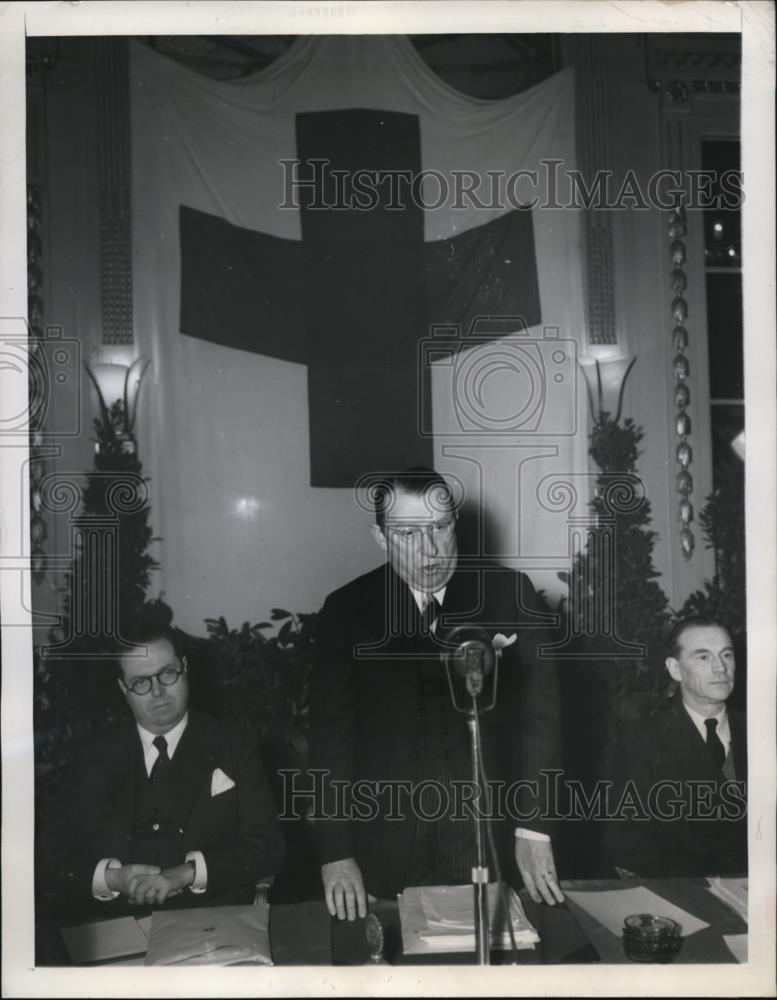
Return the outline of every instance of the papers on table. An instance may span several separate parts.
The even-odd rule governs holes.
[[[406,888],[398,897],[404,955],[445,952],[475,952],[473,890],[471,885],[458,886],[430,886]],[[491,949],[509,949],[511,944],[497,883],[490,883],[487,892]],[[519,898],[511,889],[507,892],[517,948],[533,948],[540,937],[527,919]]]
[[[132,955],[142,955],[147,949],[147,937],[135,918],[128,916],[119,918],[62,928],[62,936],[71,959],[75,965],[103,962]]]
[[[748,923],[748,878],[735,878],[709,877],[707,881],[710,891],[736,913],[741,917],[744,922]]]
[[[269,908],[265,906],[224,906],[164,911],[156,911],[149,917],[138,919],[131,916],[101,921],[62,929],[62,935],[74,965],[111,962],[123,965],[187,965],[272,964],[269,937]]]
[[[738,935],[724,935],[724,942],[738,963],[742,964],[747,963],[748,957],[748,934],[740,934]]]
[[[643,886],[630,888],[602,891],[565,890],[566,896],[615,935],[621,936],[625,917],[634,914],[647,913],[671,918],[681,925],[682,935],[686,937],[710,925],[664,899],[651,890]]]
[[[269,937],[269,906],[244,906],[205,907],[171,911],[157,911],[153,913],[145,965],[214,965],[257,964],[272,965]]]

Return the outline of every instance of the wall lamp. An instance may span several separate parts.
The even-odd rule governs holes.
[[[617,425],[621,416],[624,390],[629,373],[636,362],[636,357],[592,358],[580,358],[579,365],[585,377],[590,409],[593,421],[597,424],[603,423],[606,415],[616,414],[611,421]]]
[[[140,387],[151,360],[138,357],[129,364],[100,362],[84,366],[96,392],[100,416],[105,429],[112,435],[124,450],[132,453],[137,449],[134,431]],[[99,442],[95,448],[99,452]]]

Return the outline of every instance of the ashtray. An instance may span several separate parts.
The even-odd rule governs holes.
[[[671,962],[676,958],[682,945],[682,927],[671,918],[650,914],[636,914],[626,917],[624,922],[623,941],[625,954],[630,960],[638,962]]]

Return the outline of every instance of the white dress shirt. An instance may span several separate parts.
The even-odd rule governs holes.
[[[717,718],[717,727],[716,732],[722,743],[727,757],[730,751],[731,739],[730,727],[725,704],[721,708],[720,712],[713,716],[704,717],[689,706],[687,703],[683,702],[683,706],[705,742],[707,742],[707,730],[705,724],[705,718]]]
[[[440,605],[442,605],[447,587],[447,585],[430,595],[429,593],[411,588],[410,589],[419,610],[422,614],[430,600],[430,597],[434,597]],[[436,618],[431,627],[432,634],[436,632]]]
[[[111,901],[119,894],[109,889],[106,882],[106,872],[108,868],[114,869],[122,867],[122,862],[115,858],[103,858],[98,863],[93,874],[92,887],[92,896],[99,901]],[[204,893],[207,887],[207,867],[202,851],[188,851],[185,857],[186,862],[193,861],[195,866],[194,880],[188,888],[194,893]],[[153,742],[159,734],[152,733],[138,724],[137,728],[143,751],[146,772],[149,777],[160,752]],[[184,714],[183,718],[171,730],[164,734],[167,745],[168,755],[172,761],[188,721],[188,714]]]

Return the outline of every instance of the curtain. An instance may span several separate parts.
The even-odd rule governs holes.
[[[480,549],[530,573],[538,585],[560,593],[557,574],[569,561],[569,515],[584,509],[587,441],[575,359],[585,343],[579,212],[567,206],[566,173],[574,168],[574,79],[568,69],[514,98],[486,102],[457,93],[431,73],[406,38],[392,36],[302,37],[266,71],[230,83],[202,77],[134,42],[131,53],[134,313],[137,345],[154,362],[139,422],[142,458],[151,478],[152,523],[158,536],[159,585],[182,627],[201,633],[203,618],[225,614],[230,621],[263,620],[274,605],[314,611],[328,592],[382,558],[369,539],[369,509],[357,484],[386,468],[422,461],[448,474],[476,516]],[[560,501],[558,483],[573,484],[574,501]]]

